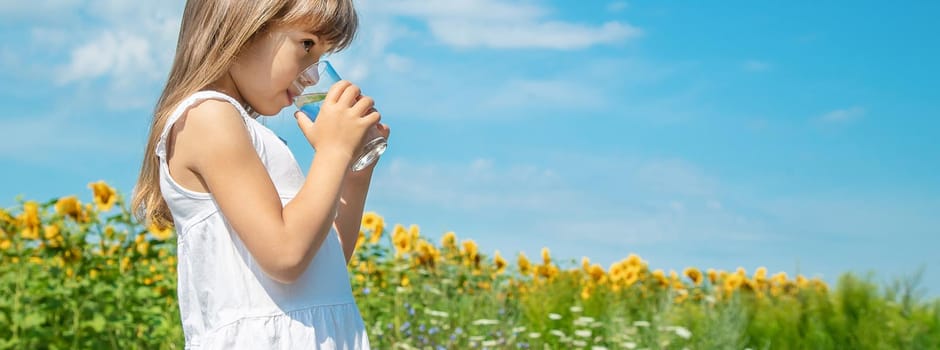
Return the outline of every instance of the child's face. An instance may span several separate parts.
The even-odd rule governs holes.
[[[284,29],[273,30],[259,36],[245,47],[230,71],[237,92],[243,101],[247,102],[254,110],[263,115],[274,115],[287,106],[293,103],[293,99],[299,91],[294,91],[291,84],[304,68],[320,60],[321,56],[330,50],[329,43],[323,42],[317,35],[299,30]]]

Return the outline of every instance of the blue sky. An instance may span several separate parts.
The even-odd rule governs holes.
[[[389,149],[378,166],[367,206],[393,223],[420,224],[424,235],[436,237],[449,230],[478,242],[484,251],[535,256],[544,245],[560,258],[579,259],[584,256],[606,265],[637,252],[654,268],[677,269],[692,266],[726,269],[767,267],[770,271],[819,276],[831,282],[841,273],[875,271],[878,283],[925,267],[924,285],[932,296],[940,292],[940,260],[932,249],[940,244],[940,149],[935,142],[940,134],[940,74],[935,15],[940,9],[936,2],[905,2],[905,6],[851,2],[784,4],[592,1],[492,0],[468,1],[360,0],[361,30],[353,48],[331,57],[340,73],[374,97],[392,131]],[[0,4],[0,105],[0,205],[10,207],[17,195],[42,200],[75,193],[88,200],[87,183],[102,179],[128,194],[136,179],[152,108],[172,58],[182,1],[37,1]],[[304,169],[313,155],[287,110],[265,122],[288,142]]]

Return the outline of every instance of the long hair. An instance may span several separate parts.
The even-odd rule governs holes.
[[[271,28],[292,27],[310,31],[332,45],[331,51],[339,51],[349,46],[355,36],[358,25],[358,16],[351,0],[187,0],[183,14],[175,56],[165,87],[155,107],[147,144],[138,180],[133,193],[131,204],[132,211],[139,222],[160,227],[167,227],[172,224],[172,216],[161,194],[159,184],[159,160],[155,154],[156,145],[170,115],[179,103],[192,94],[204,89],[224,76],[229,71],[242,49],[258,35]]]

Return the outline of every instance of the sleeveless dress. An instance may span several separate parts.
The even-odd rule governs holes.
[[[178,236],[178,297],[186,349],[370,349],[362,317],[353,297],[344,255],[337,232],[333,228],[305,271],[293,284],[282,284],[268,277],[261,269],[219,208],[211,194],[192,191],[181,187],[170,175],[166,159],[166,139],[171,128],[178,118],[195,105],[207,99],[227,101],[235,106],[241,114],[253,145],[274,183],[283,205],[295,196],[304,182],[304,175],[288,147],[274,132],[250,117],[243,107],[230,96],[214,91],[201,91],[185,99],[170,116],[158,142],[156,151],[160,164],[160,190],[171,212]]]

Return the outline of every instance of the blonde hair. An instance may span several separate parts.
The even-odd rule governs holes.
[[[155,107],[148,140],[139,177],[131,201],[131,208],[139,222],[160,227],[167,227],[172,224],[172,216],[161,194],[159,184],[159,160],[155,154],[156,145],[170,115],[179,103],[192,94],[205,88],[226,75],[242,49],[258,35],[272,28],[293,27],[312,32],[331,45],[331,52],[339,51],[349,46],[355,36],[358,25],[358,16],[351,0],[188,0],[184,9],[175,56],[164,90]]]

